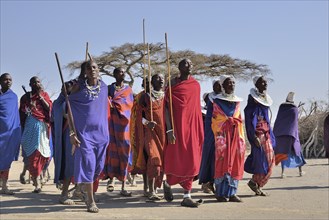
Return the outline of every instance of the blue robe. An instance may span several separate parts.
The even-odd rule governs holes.
[[[54,157],[55,170],[54,183],[58,183],[66,179],[73,177],[74,165],[74,158],[72,154],[71,155],[72,146],[70,142],[69,131],[69,127],[63,129],[65,108],[66,104],[64,94],[60,94],[58,98],[53,102],[52,114],[53,124],[52,135],[53,133]]]
[[[18,159],[20,142],[21,138],[21,130],[19,114],[18,107],[18,98],[16,94],[10,89],[4,93],[0,95],[0,162],[0,171],[10,170],[11,162]]]
[[[257,147],[255,143],[255,135],[256,125],[258,120],[258,116],[262,116],[268,124],[270,128],[270,137],[273,149],[275,149],[275,137],[271,128],[270,123],[269,114],[268,116],[269,107],[261,104],[255,101],[253,97],[249,93],[247,105],[244,110],[245,116],[245,122],[247,137],[251,146],[251,151],[250,155],[246,159],[244,167],[245,172],[252,174],[267,174],[269,167],[269,165],[263,148]]]

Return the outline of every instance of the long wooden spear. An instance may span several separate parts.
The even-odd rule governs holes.
[[[153,112],[152,97],[152,92],[151,77],[151,70],[150,57],[150,53],[149,44],[147,44],[148,61],[148,71],[149,69],[148,74],[149,87],[150,101],[150,107],[151,121],[153,121]]]
[[[172,129],[173,130],[172,132],[174,133],[174,124],[173,111],[172,98],[171,83],[171,79],[170,66],[169,53],[167,37],[167,33],[165,33],[166,52],[167,63],[168,79],[169,98],[170,117],[171,121]]]
[[[88,53],[89,46],[87,41],[86,44],[86,48],[85,57],[85,61],[89,60],[88,59],[88,57],[89,51]]]
[[[144,52],[144,64],[143,73],[143,77],[144,83],[143,81],[144,87],[145,94],[147,89],[146,87],[146,45],[145,30],[145,19],[143,19],[143,36]]]
[[[74,134],[72,133],[73,131],[76,136],[77,132],[76,134],[76,128],[75,128],[73,116],[70,104],[68,97],[67,89],[66,88],[63,77],[60,65],[59,59],[57,53],[55,53],[55,55],[59,72],[63,88],[64,88],[64,93],[67,106],[69,127],[70,131],[70,136]],[[72,145],[72,156],[73,154],[76,146],[74,145]]]

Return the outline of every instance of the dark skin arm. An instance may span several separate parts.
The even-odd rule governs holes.
[[[73,127],[74,127],[72,123],[74,123],[68,118],[68,122],[70,130],[70,142],[72,145],[73,146],[80,147],[81,142],[80,141],[77,136],[77,134],[73,131]],[[75,84],[70,88],[66,87],[68,91],[71,94],[73,94],[79,91],[80,89],[80,87],[78,83],[76,84]],[[72,156],[74,152],[75,151],[75,147],[72,147]]]
[[[146,101],[145,99],[150,97],[148,96],[144,93],[143,95],[142,93],[141,99],[140,97],[139,103],[141,106],[146,107]],[[155,127],[157,123],[154,121],[148,121],[146,125],[149,129],[153,130]],[[143,118],[145,118],[146,120],[145,111],[143,111],[142,114]]]
[[[171,121],[169,107],[169,102],[166,102],[165,105],[165,121],[167,129],[166,133],[168,141],[170,144],[174,144],[176,139],[176,138],[173,131]],[[172,79],[171,82],[171,86],[174,86],[176,84],[176,80],[174,79]]]

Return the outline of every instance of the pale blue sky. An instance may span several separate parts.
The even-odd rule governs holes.
[[[24,94],[21,85],[28,87],[28,80],[34,75],[39,75],[50,94],[55,94],[52,98],[56,98],[61,86],[54,53],[58,53],[62,66],[74,60],[84,60],[85,44],[89,41],[89,50],[92,55],[96,56],[107,50],[112,46],[119,46],[127,42],[134,43],[143,42],[142,23],[144,17],[146,26],[146,40],[151,43],[164,42],[164,33],[168,33],[168,45],[173,51],[188,49],[205,54],[228,54],[235,58],[246,59],[259,64],[266,64],[271,69],[274,82],[269,84],[268,91],[274,102],[272,109],[275,116],[278,107],[285,99],[289,91],[296,91],[295,102],[314,100],[321,100],[328,101],[328,1],[166,1],[7,1],[1,0],[1,56],[0,63],[1,73],[7,72],[11,73],[14,81],[12,89],[20,96]],[[247,83],[237,81],[235,94],[243,98],[242,109],[246,104],[249,89],[254,86],[251,81]],[[211,90],[211,79],[201,83],[203,93]],[[66,81],[69,74],[67,69],[62,69]],[[133,87],[136,92],[140,91],[139,83]],[[113,82],[112,78],[103,78],[107,83]]]

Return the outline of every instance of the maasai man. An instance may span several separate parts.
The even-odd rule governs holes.
[[[21,131],[19,115],[18,108],[18,97],[10,88],[12,84],[12,78],[9,73],[5,73],[0,76],[0,83],[1,87],[0,94],[0,162],[0,179],[2,183],[2,189],[0,190],[0,194],[14,195],[14,192],[8,189],[7,182],[8,180],[9,170],[13,161],[18,159],[20,142],[21,138]]]
[[[21,142],[23,154],[27,162],[27,166],[35,188],[33,192],[37,193],[41,192],[41,185],[38,178],[51,156],[50,137],[50,115],[52,103],[48,94],[44,90],[40,80],[37,76],[33,76],[30,80],[29,84],[32,90],[23,95],[20,100],[20,109],[19,107],[21,123],[23,130],[22,138]]]
[[[61,196],[59,200],[60,203],[66,205],[73,205],[75,204],[73,200],[69,198],[69,194],[68,189],[71,182],[73,178],[74,166],[74,158],[72,154],[72,145],[70,141],[68,120],[66,110],[66,105],[64,93],[62,87],[62,91],[57,99],[53,102],[52,115],[53,126],[52,130],[53,134],[54,154],[55,173],[54,182],[58,185],[62,185],[62,191]],[[68,94],[70,94],[74,81],[70,81],[65,83],[66,88]]]
[[[211,114],[207,115],[208,104],[212,106],[213,102],[208,103],[211,97],[212,101],[215,97],[221,93],[221,86],[219,80],[213,80],[213,91],[207,95],[207,100],[204,100],[206,104],[205,109],[206,110],[204,118],[205,134],[204,142],[202,150],[202,157],[200,170],[199,177],[199,184],[203,184],[201,188],[205,193],[215,193],[214,186],[213,187],[214,179],[215,154],[215,141],[213,132],[211,129],[211,120],[212,116]]]
[[[161,198],[156,193],[156,189],[161,187],[163,176],[163,165],[162,161],[163,153],[163,148],[165,143],[164,120],[163,113],[164,115],[164,93],[163,91],[164,79],[163,75],[155,74],[152,78],[151,82],[153,89],[151,92],[151,98],[149,92],[141,95],[136,111],[136,120],[135,124],[136,128],[131,128],[136,130],[137,140],[136,144],[138,149],[137,156],[137,161],[135,167],[135,169],[144,171],[147,175],[149,191],[148,198],[151,200],[160,200]],[[150,107],[150,98],[152,101],[152,110]],[[151,109],[153,114],[153,121],[151,117]]]
[[[271,126],[269,115],[269,108],[272,104],[272,99],[267,93],[267,79],[263,76],[256,76],[252,79],[256,87],[251,89],[248,98],[248,103],[244,110],[246,131],[249,142],[251,146],[251,152],[245,161],[244,170],[248,173],[253,174],[252,179],[248,183],[248,185],[257,195],[264,196],[268,195],[260,189],[267,183],[272,173],[275,162],[275,157],[273,148],[275,147],[275,138]]]
[[[166,175],[167,181],[164,182],[164,193],[166,201],[172,201],[173,199],[172,191],[170,187],[171,185],[180,184],[184,190],[183,200],[181,203],[182,206],[191,207],[198,207],[202,202],[202,200],[196,201],[192,200],[191,195],[192,184],[194,179],[198,177],[200,166],[203,140],[204,138],[204,133],[201,109],[200,96],[200,85],[191,75],[193,65],[189,59],[183,59],[178,66],[180,72],[180,76],[173,79],[171,85],[172,96],[173,124],[172,124],[170,116],[169,95],[169,89],[166,90],[165,116],[166,124],[167,144],[164,148],[164,171]]]
[[[73,87],[69,98],[72,110],[76,132],[70,129],[70,141],[73,146],[74,144],[73,151],[75,148],[74,157],[74,182],[83,185],[87,195],[86,202],[88,212],[97,213],[99,210],[95,202],[93,193],[94,189],[93,182],[97,180],[104,167],[106,150],[109,141],[108,124],[108,101],[107,97],[108,91],[106,84],[100,79],[98,65],[93,61],[87,61],[81,65],[81,72],[85,73],[86,77],[84,80],[80,79]]]
[[[299,139],[298,122],[298,107],[294,103],[294,92],[289,92],[285,102],[280,105],[273,129],[273,134],[274,132],[276,142],[275,153],[275,164],[278,165],[281,161],[281,166],[282,170],[281,174],[281,178],[285,178],[284,169],[287,168],[299,168],[299,176],[301,176],[305,173],[302,170],[302,166],[306,163],[303,156]]]
[[[125,188],[125,182],[127,177],[128,171],[128,164],[132,164],[131,148],[130,143],[130,134],[129,129],[131,110],[133,103],[133,94],[132,90],[130,86],[124,84],[125,72],[123,68],[119,67],[114,70],[113,74],[116,80],[116,82],[109,85],[109,91],[110,107],[111,105],[110,112],[109,126],[110,132],[110,143],[107,149],[106,158],[105,170],[104,171],[105,175],[105,179],[110,178],[107,187],[109,191],[114,191],[113,178],[117,178],[118,180],[122,182],[122,185],[120,193],[123,196],[131,196],[131,192],[128,192]]]
[[[203,158],[209,161],[214,161],[214,176],[213,176],[216,189],[215,195],[217,200],[220,202],[241,202],[241,199],[236,195],[238,186],[238,182],[242,179],[244,170],[245,143],[240,108],[240,103],[242,99],[234,95],[235,85],[235,77],[227,75],[221,75],[220,80],[222,91],[223,92],[215,96],[211,96],[208,105],[207,117],[211,124],[205,129],[209,129],[213,132],[214,144],[213,154],[209,154],[209,158]]]
[[[136,123],[143,123],[141,122],[142,121],[138,122],[135,120],[142,118],[137,114],[140,114],[140,99],[145,92],[144,85],[144,78],[141,85],[144,90],[143,90],[136,95],[134,96],[134,100],[132,110],[131,108],[130,133],[131,149],[132,153],[132,157],[131,174],[135,176],[137,174],[142,174],[143,180],[144,197],[148,197],[149,196],[148,187],[148,182],[146,172],[146,165],[144,155],[139,155],[139,151],[143,151],[143,140],[139,137],[141,131],[137,125]],[[149,83],[147,77],[146,79],[146,83],[145,84],[147,93],[149,90]]]

